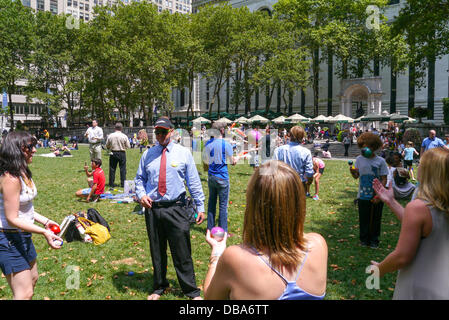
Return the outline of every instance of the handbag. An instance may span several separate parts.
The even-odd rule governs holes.
[[[99,245],[104,243],[108,241],[111,237],[110,233],[106,227],[98,223],[96,223],[83,217],[77,217],[78,220],[85,229],[85,233],[91,236],[92,239],[95,245]]]

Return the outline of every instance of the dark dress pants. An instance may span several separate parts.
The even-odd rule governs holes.
[[[145,210],[145,216],[146,226],[150,244],[150,249],[154,271],[153,280],[153,293],[161,295],[169,285],[166,277],[167,271],[167,242],[169,244],[173,262],[179,283],[184,294],[190,298],[194,298],[200,296],[200,290],[196,284],[193,262],[191,254],[190,229],[190,223],[184,210],[181,206],[174,205],[166,208],[153,208]]]
[[[120,186],[124,188],[124,182],[126,179],[126,153],[125,151],[115,152],[113,151],[109,159],[109,186],[112,187],[114,186],[115,178],[115,176],[117,165],[119,165],[120,173]]]
[[[383,206],[383,201],[376,204],[373,203],[369,200],[360,200],[359,198],[358,203],[359,216],[360,232],[360,240],[363,244],[370,245],[378,245],[381,229],[381,222]]]

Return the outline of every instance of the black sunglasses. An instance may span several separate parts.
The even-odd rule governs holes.
[[[167,135],[169,131],[168,129],[156,129],[155,132],[156,135],[162,134],[163,135]]]

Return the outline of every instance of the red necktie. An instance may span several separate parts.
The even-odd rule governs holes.
[[[160,196],[164,196],[166,192],[166,151],[167,149],[168,148],[164,147],[162,152],[161,159],[159,175],[158,188],[158,192],[162,195]]]

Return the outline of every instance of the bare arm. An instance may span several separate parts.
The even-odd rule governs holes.
[[[394,193],[391,181],[389,185],[387,190],[382,183],[377,179],[374,179],[373,184],[373,188],[375,191],[380,200],[384,202],[391,210],[396,216],[400,222],[402,220],[405,210],[402,206],[394,197]]]
[[[20,200],[21,184],[19,178],[8,175],[6,174],[2,180],[2,191],[4,203],[5,217],[9,225],[16,228],[20,229],[24,231],[44,235],[49,245],[53,248],[60,248],[53,244],[53,239],[62,240],[60,237],[56,236],[49,230],[47,230],[27,221],[19,218],[18,212],[19,214]]]
[[[211,255],[209,259],[209,268],[205,278],[203,286],[205,299],[210,300],[220,300],[229,299],[230,289],[228,283],[230,277],[228,273],[229,269],[229,266],[227,262],[229,253],[230,253],[232,257],[232,252],[226,251],[227,232],[224,238],[219,242],[212,238],[210,234],[210,230],[207,230],[206,237],[206,241],[211,245],[212,249]]]
[[[98,185],[96,184],[98,183],[94,183],[92,186],[91,190],[87,198],[86,199],[87,202],[89,202],[93,195],[94,195]]]
[[[420,200],[416,200],[409,203],[406,208],[404,214],[399,239],[395,250],[391,253],[380,263],[373,262],[373,264],[378,266],[381,277],[382,276],[387,273],[396,271],[405,267],[411,263],[415,256],[425,228],[426,224],[431,223],[430,209]]]

